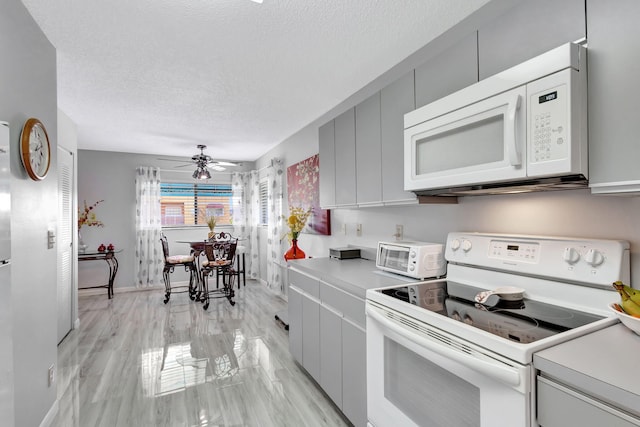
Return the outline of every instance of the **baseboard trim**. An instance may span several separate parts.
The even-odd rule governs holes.
[[[143,288],[138,288],[134,286],[124,287],[114,287],[114,295],[125,292],[152,291],[160,290],[164,291],[164,285],[160,286],[156,286]],[[106,295],[106,288],[93,288],[89,289],[78,289],[78,296]],[[188,280],[183,282],[178,282],[172,284],[178,286],[188,286]]]
[[[51,427],[59,410],[59,403],[57,399],[56,399],[52,406],[47,413],[43,419],[40,424],[40,427]]]

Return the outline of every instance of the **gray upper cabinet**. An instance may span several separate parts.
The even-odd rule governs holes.
[[[588,49],[589,101],[589,180],[592,193],[630,194],[640,195],[640,169],[637,164],[640,157],[640,144],[637,139],[640,134],[640,105],[637,100],[640,95],[640,86],[636,83],[640,72],[640,58],[638,54],[638,39],[640,35],[640,3],[636,0],[616,0],[615,5],[609,0],[587,0],[587,23],[589,31]]]
[[[480,80],[495,74],[561,45],[565,43],[582,39],[586,37],[585,16],[585,0],[539,0],[522,2],[485,26],[479,29],[478,36],[479,68],[479,76]],[[617,2],[609,2],[609,6],[615,9],[620,8]],[[592,41],[589,40],[589,49]]]
[[[417,199],[414,193],[404,191],[404,114],[415,109],[414,71],[408,73],[399,79],[382,89],[380,96],[381,118],[381,144],[382,166],[382,198],[385,204],[416,203]]]
[[[456,44],[433,58],[415,70],[415,102],[417,108],[421,107],[472,84],[478,82],[478,56],[477,33],[475,31]]]
[[[320,206],[326,209],[334,207],[336,203],[335,196],[335,148],[334,121],[332,120],[319,127],[319,198]]]
[[[380,93],[378,92],[355,107],[356,175],[357,192],[356,199],[359,206],[366,205],[382,205],[382,178],[380,113]]]
[[[357,201],[356,198],[356,156],[355,133],[355,109],[351,108],[335,118],[335,186],[336,192],[335,197],[337,206],[355,206]]]

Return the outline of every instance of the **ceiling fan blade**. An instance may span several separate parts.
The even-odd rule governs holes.
[[[214,165],[210,165],[209,168],[215,171],[223,171],[227,169],[223,167],[218,164],[212,164]]]
[[[194,166],[194,164],[192,163],[187,163],[185,164],[174,166],[174,168],[180,168]]]
[[[214,162],[216,165],[223,166],[238,166],[238,164],[230,162],[222,161],[216,161]]]
[[[162,158],[157,158],[157,160],[166,161],[176,162],[185,163],[193,163],[189,160],[180,160],[176,159]]]

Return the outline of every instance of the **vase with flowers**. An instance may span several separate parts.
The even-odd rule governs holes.
[[[81,230],[83,226],[94,227],[103,227],[104,224],[98,220],[94,211],[95,207],[105,200],[100,200],[91,205],[87,205],[86,199],[85,201],[83,210],[79,210],[78,217],[78,252],[82,253],[86,251],[87,246],[84,242],[82,237]]]
[[[210,239],[214,238],[215,234],[214,229],[216,224],[216,220],[214,216],[210,216],[206,217],[206,222],[209,229],[208,238]]]
[[[290,231],[285,235],[288,237],[292,244],[291,248],[284,254],[284,259],[288,261],[292,259],[302,259],[306,257],[306,254],[298,246],[298,237],[300,233],[305,226],[308,219],[312,212],[312,209],[305,210],[300,207],[292,207],[288,218],[287,219],[287,224]]]

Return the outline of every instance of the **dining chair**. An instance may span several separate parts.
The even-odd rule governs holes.
[[[193,253],[186,255],[170,255],[168,242],[166,237],[163,233],[160,239],[162,246],[164,258],[163,277],[165,288],[165,296],[164,303],[167,304],[170,299],[173,290],[170,279],[170,275],[174,270],[176,266],[183,266],[185,271],[189,271],[189,283],[188,287],[184,286],[179,286],[174,288],[189,288],[186,290],[176,292],[188,292],[191,300],[195,300],[196,286],[198,282],[198,274]]]
[[[237,240],[230,240],[217,242],[219,241],[208,242],[205,247],[206,260],[202,262],[201,271],[203,290],[200,300],[204,302],[203,308],[206,310],[209,306],[210,298],[227,298],[231,306],[235,305],[233,285],[237,275],[234,269],[235,254],[237,245]],[[208,280],[215,272],[217,281],[220,274],[223,278],[222,283],[222,288],[217,288],[209,291]],[[212,294],[217,296],[211,296]]]
[[[244,246],[237,245],[235,254],[236,262],[233,271],[237,278],[238,288],[239,290],[241,282],[246,287],[245,262],[245,250]],[[223,231],[219,231],[221,232],[215,233],[213,237],[208,240],[211,242],[221,242],[238,241],[238,239],[229,233]],[[216,288],[219,288],[219,278],[220,277],[216,276]],[[222,272],[224,277],[225,272]]]

